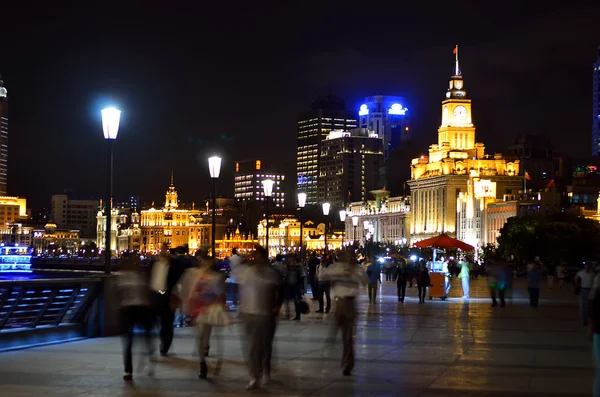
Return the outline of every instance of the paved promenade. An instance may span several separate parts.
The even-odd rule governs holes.
[[[384,283],[376,304],[370,305],[364,293],[359,300],[359,322],[357,330],[357,364],[352,377],[342,377],[339,359],[342,350],[338,347],[329,357],[323,354],[330,317],[312,313],[299,322],[281,321],[275,339],[275,366],[272,385],[259,392],[245,392],[244,387],[248,380],[242,357],[239,326],[235,325],[218,336],[225,345],[225,362],[221,375],[204,382],[197,378],[198,363],[193,355],[194,339],[190,329],[177,329],[172,356],[158,362],[154,378],[137,372],[133,383],[126,384],[122,379],[121,342],[119,338],[92,339],[0,354],[0,395],[10,397],[33,396],[79,396],[84,397],[153,396],[235,396],[241,394],[280,396],[411,396],[427,397],[460,396],[590,396],[594,373],[587,332],[578,319],[575,297],[569,284],[563,290],[542,288],[539,309],[528,307],[523,281],[519,280],[511,302],[504,308],[491,308],[484,278],[472,283],[472,298],[468,303],[459,298],[462,294],[456,282],[448,302],[436,300],[418,304],[415,288],[409,289],[407,303],[399,304],[395,295],[395,283]]]

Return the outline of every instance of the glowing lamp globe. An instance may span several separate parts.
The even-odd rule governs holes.
[[[121,111],[113,107],[112,107],[101,110],[102,118],[102,122],[104,137],[107,140],[116,140],[117,138],[119,127]]]
[[[307,196],[307,194],[305,193],[298,193],[298,204],[300,208],[304,208],[306,204]]]
[[[352,219],[352,223],[354,227],[357,227],[358,226],[359,218],[358,216],[353,216]]]
[[[262,180],[263,190],[265,197],[270,197],[272,196],[273,188],[275,182],[274,181],[270,179]]]
[[[330,203],[326,203],[328,202],[322,204],[323,213],[326,217],[327,216],[329,215],[330,207],[331,207]]]
[[[208,160],[210,176],[213,180],[219,177],[220,173],[222,159],[217,156],[213,156],[208,159]]]
[[[339,213],[340,220],[341,222],[345,222],[346,216],[347,215],[345,210],[340,210]]]

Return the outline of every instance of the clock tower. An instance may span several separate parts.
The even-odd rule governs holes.
[[[459,67],[458,54],[458,45],[454,51],[456,57],[455,64],[455,71],[449,82],[449,87],[446,93],[446,98],[442,103],[442,121],[438,131],[438,143],[439,147],[443,147],[446,142],[452,150],[471,150],[475,148],[475,128],[472,122],[471,104],[471,100],[467,98],[462,75]]]

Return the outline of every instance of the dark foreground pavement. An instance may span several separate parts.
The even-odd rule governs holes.
[[[352,377],[342,377],[339,359],[342,350],[337,346],[329,356],[323,353],[331,317],[312,313],[298,322],[280,321],[276,337],[273,382],[262,391],[247,394],[277,396],[417,396],[422,397],[467,396],[590,396],[594,373],[587,333],[577,317],[576,301],[570,285],[561,290],[542,288],[540,308],[529,308],[522,281],[518,282],[511,304],[504,308],[491,308],[484,279],[472,282],[472,300],[464,302],[459,286],[454,288],[448,301],[429,301],[421,306],[416,300],[416,288],[410,289],[407,303],[399,304],[395,296],[395,283],[384,283],[376,304],[369,305],[364,295],[359,298],[359,322],[356,334],[357,365]],[[134,382],[127,384],[122,380],[121,340],[117,338],[93,339],[10,352],[0,353],[0,396],[49,396],[113,397],[122,396],[234,396],[245,392],[244,387],[248,379],[243,360],[239,324],[214,335],[223,341],[225,361],[222,374],[207,381],[197,380],[198,365],[192,353],[195,345],[192,329],[177,329],[172,356],[159,362],[154,377],[136,372]]]

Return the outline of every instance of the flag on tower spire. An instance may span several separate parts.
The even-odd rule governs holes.
[[[455,56],[455,76],[459,76],[461,74],[460,71],[459,65],[458,50],[458,44],[454,47],[453,53]]]

